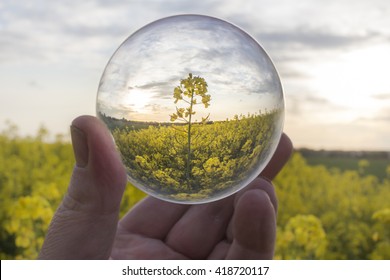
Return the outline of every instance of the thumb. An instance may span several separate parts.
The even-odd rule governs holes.
[[[39,258],[44,259],[105,259],[109,257],[117,226],[120,203],[126,183],[126,173],[111,137],[104,125],[97,118],[90,116],[83,116],[74,120],[71,127],[71,134],[76,163],[69,186],[68,191],[53,218],[45,239]]]

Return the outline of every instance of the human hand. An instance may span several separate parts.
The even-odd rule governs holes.
[[[71,131],[76,163],[68,191],[54,216],[41,251],[39,258],[44,259],[219,259],[269,259],[273,257],[275,243],[277,202],[271,181],[286,163],[292,152],[292,144],[287,136],[283,135],[274,156],[261,175],[248,186],[236,194],[215,202],[196,205],[184,205],[171,203],[148,197],[141,201],[118,222],[118,216],[120,203],[126,183],[126,173],[111,137],[104,125],[96,117],[82,116],[73,121]]]

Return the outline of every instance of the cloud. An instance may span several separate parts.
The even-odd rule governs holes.
[[[271,46],[276,46],[284,49],[293,47],[295,49],[300,48],[315,49],[319,50],[328,49],[337,49],[354,46],[355,48],[357,44],[366,44],[377,38],[378,34],[372,33],[363,35],[351,34],[339,34],[321,29],[310,29],[302,27],[296,27],[296,29],[270,32],[263,32],[257,36]]]
[[[166,106],[162,106],[159,104],[147,104],[145,107],[150,110],[150,111],[154,113],[169,112],[172,108]]]
[[[85,104],[88,109],[94,101],[89,101],[86,92],[95,92],[99,78],[109,58],[120,44],[131,34],[146,24],[163,17],[181,13],[193,13],[206,14],[228,20],[242,27],[266,49],[281,74],[287,96],[287,106],[291,119],[302,125],[301,138],[310,128],[309,122],[335,122],[347,114],[359,117],[363,113],[356,108],[354,113],[346,101],[341,105],[315,95],[321,89],[326,92],[323,85],[311,83],[313,64],[339,59],[343,53],[377,44],[390,45],[389,17],[390,7],[387,0],[338,0],[324,1],[303,0],[292,6],[290,0],[213,0],[197,1],[185,0],[109,1],[101,0],[79,1],[25,1],[2,0],[0,6],[0,78],[3,106],[16,117],[22,114],[20,105],[12,107],[6,92],[19,93],[21,97],[28,92],[49,92],[44,104],[56,104],[59,92],[69,100],[78,100],[77,104]],[[140,78],[134,83],[120,85],[125,89],[129,86],[142,91],[146,91],[162,100],[161,107],[171,105],[172,90],[186,74],[195,70],[184,65],[183,72],[168,81],[166,76],[150,77],[147,82]],[[206,63],[199,65],[197,74],[201,75],[201,68],[208,67],[212,75],[205,80],[228,85],[232,75],[241,75],[245,85],[259,87],[262,81],[248,78],[235,61],[231,60],[229,74],[224,76],[225,68],[212,65],[211,57],[234,55],[232,48],[213,53],[204,52],[202,60]],[[366,119],[367,126],[379,123],[385,125],[389,117],[385,107],[390,99],[386,86],[370,90],[377,93],[368,98],[374,105],[371,119]],[[70,103],[62,102],[55,110],[62,110],[66,105],[68,117],[84,112],[85,106],[81,105],[77,108]],[[128,106],[113,107],[108,103],[106,110],[124,115],[130,112]],[[46,121],[37,115],[32,119],[30,111],[26,120],[39,122]],[[163,52],[168,67],[172,62],[172,57]],[[230,85],[232,91],[243,92],[242,87]],[[219,89],[210,85],[210,95]],[[148,107],[153,112],[159,109],[153,104]],[[245,100],[246,96],[242,94],[238,100]],[[213,99],[212,107],[220,101]],[[328,84],[334,84],[336,80],[330,79]],[[319,137],[313,134],[313,142]],[[193,53],[191,59],[200,54]],[[371,112],[366,111],[365,115],[370,116]],[[253,100],[253,104],[257,105],[258,100]],[[58,126],[50,129],[58,130]]]
[[[127,105],[123,104],[114,104],[116,105],[109,104],[105,102],[101,102],[98,104],[97,111],[99,112],[106,115],[107,116],[118,118],[127,118],[132,114],[137,113],[137,111],[133,110],[132,106]]]
[[[155,24],[153,30],[150,25],[136,33],[122,45],[112,58],[103,78],[104,92],[115,93],[118,97],[128,90],[128,94],[133,94],[139,100],[139,104],[146,102],[157,104],[166,104],[171,103],[173,89],[190,73],[201,76],[208,84],[210,93],[217,104],[224,104],[228,102],[240,113],[257,112],[265,107],[269,109],[275,108],[280,103],[280,84],[272,65],[266,56],[261,51],[256,43],[234,27],[209,18],[187,17],[185,22],[176,17]],[[247,104],[238,106],[235,102],[241,96],[246,96]],[[229,112],[220,110],[218,117],[224,120]],[[112,95],[107,95],[107,99],[112,99]],[[118,102],[123,101],[119,97]]]
[[[376,120],[386,122],[386,123],[388,127],[388,123],[390,120],[390,107],[388,108],[386,108],[379,112],[375,119]]]
[[[381,94],[376,94],[370,96],[374,99],[381,100],[390,100],[390,93],[379,93]]]
[[[166,81],[152,81],[145,84],[138,85],[132,86],[128,86],[129,90],[136,89],[145,90],[143,91],[148,92],[152,94],[154,98],[161,99],[172,99],[172,96],[174,87],[173,85],[177,86],[179,84],[180,80],[176,79],[175,77],[171,77],[171,79]]]
[[[166,84],[166,82],[152,82],[142,85],[135,86],[134,88],[145,89],[149,89],[158,88],[162,86],[165,86]]]
[[[313,119],[317,119],[323,117],[327,115],[332,115],[336,112],[345,111],[347,108],[344,106],[335,103],[323,97],[316,95],[312,93],[302,93],[298,94],[288,95],[287,105],[287,109],[293,118],[298,117],[306,116],[310,115]]]
[[[96,0],[94,1],[64,1],[56,3],[52,1],[40,1],[40,3],[23,1],[10,1],[0,8],[0,28],[1,32],[0,41],[2,48],[0,55],[0,61],[11,63],[17,61],[59,62],[65,57],[69,61],[78,60],[78,63],[88,64],[100,57],[109,57],[118,45],[132,32],[153,14],[139,13],[141,3],[137,1],[131,4],[132,8],[129,8],[129,3],[110,1],[108,5]]]
[[[365,123],[369,123],[376,124],[382,122],[386,124],[386,127],[390,127],[388,125],[388,123],[390,120],[390,106],[384,106],[378,110],[376,114],[371,117],[362,117],[357,120]]]
[[[292,22],[287,26],[281,23],[277,30],[273,23],[276,19],[268,20],[273,14],[277,15],[278,7],[283,5],[284,1],[277,3],[266,1],[249,1],[244,5],[239,1],[204,1],[200,3],[192,1],[147,1],[147,6],[144,1],[133,1],[129,4],[123,1],[111,1],[96,0],[92,1],[70,1],[55,3],[51,1],[45,1],[40,4],[29,4],[25,1],[9,2],[3,5],[0,12],[3,16],[1,22],[2,29],[0,61],[32,60],[37,61],[60,61],[59,55],[64,56],[69,61],[77,61],[88,65],[92,61],[98,61],[99,65],[104,62],[104,58],[109,57],[115,49],[124,39],[138,28],[158,18],[178,13],[203,13],[230,19],[233,23],[242,22],[249,32],[270,50],[275,61],[285,61],[294,57],[295,50],[310,49],[334,49],[368,41],[379,35],[373,32],[366,35],[346,34],[339,34],[318,26],[304,25],[301,20],[295,23],[287,17],[286,21]],[[309,2],[304,4],[311,10],[318,9],[316,5]],[[262,11],[261,7],[267,7],[271,12]],[[307,12],[307,21],[310,22],[311,15]],[[302,55],[295,55],[295,59],[302,59]],[[259,10],[259,15],[255,17],[254,10]],[[236,13],[241,10],[245,15]],[[293,72],[287,68],[285,72]],[[281,8],[280,15],[285,11]],[[292,12],[288,16],[293,16]]]
[[[32,88],[41,89],[43,88],[41,84],[35,80],[32,80],[28,82],[28,86],[30,86]]]

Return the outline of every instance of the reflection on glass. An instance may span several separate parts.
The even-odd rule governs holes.
[[[239,190],[253,180],[267,164],[275,149],[281,134],[284,115],[283,93],[278,75],[270,59],[258,43],[242,30],[224,21],[210,17],[194,15],[184,15],[166,18],[149,24],[132,35],[120,46],[107,65],[100,82],[97,99],[97,113],[112,133],[127,170],[129,181],[139,188],[156,197],[170,201],[184,203],[199,203],[213,201],[227,196]]]

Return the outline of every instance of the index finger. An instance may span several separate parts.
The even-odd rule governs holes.
[[[273,180],[287,162],[292,154],[293,150],[293,146],[291,141],[289,137],[285,134],[283,133],[280,140],[277,148],[273,156],[270,161],[261,173],[260,176],[266,178],[270,180]]]

